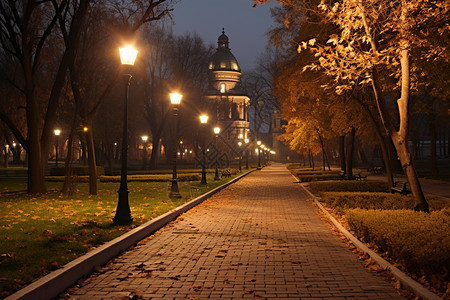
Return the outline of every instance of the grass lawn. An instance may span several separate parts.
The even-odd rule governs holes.
[[[213,180],[214,174],[208,173],[208,185],[200,185],[199,181],[187,182],[179,182],[180,192],[184,198],[178,199],[172,199],[168,197],[171,182],[128,182],[131,213],[134,219],[131,226],[115,226],[112,222],[117,205],[119,184],[115,182],[99,182],[97,196],[88,195],[88,183],[77,183],[77,193],[72,196],[66,196],[59,193],[63,182],[47,182],[48,193],[41,195],[31,195],[11,192],[26,190],[26,179],[1,179],[0,184],[0,237],[2,241],[0,245],[0,297],[4,297],[28,284],[33,280],[54,270],[87,252],[94,247],[119,236],[127,231],[152,219],[230,180],[236,176],[218,181]]]

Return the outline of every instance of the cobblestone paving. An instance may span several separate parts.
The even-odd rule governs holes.
[[[293,178],[283,165],[274,165],[246,176],[180,217],[175,221],[141,243],[131,251],[125,253],[103,268],[99,274],[90,277],[79,287],[72,288],[67,298],[74,299],[175,299],[263,298],[270,299],[403,299],[385,279],[365,270],[358,259],[318,216],[317,210],[301,186],[293,182]]]

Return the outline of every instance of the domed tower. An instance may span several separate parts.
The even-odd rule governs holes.
[[[243,140],[249,138],[249,126],[247,110],[250,100],[248,96],[241,90],[240,79],[242,74],[238,63],[235,57],[231,52],[229,45],[229,38],[222,29],[222,33],[218,38],[218,46],[215,52],[210,59],[208,67],[209,83],[209,88],[205,93],[205,99],[210,109],[211,118],[222,130],[221,136],[230,142],[231,145],[237,144],[237,140]],[[232,142],[236,140],[236,143]]]

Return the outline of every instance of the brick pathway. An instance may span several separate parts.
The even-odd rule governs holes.
[[[87,279],[82,285],[71,290],[70,299],[131,299],[172,299],[263,298],[280,299],[284,298],[309,299],[402,299],[391,285],[382,278],[366,271],[358,259],[318,216],[317,211],[300,185],[293,183],[293,178],[283,165],[275,165],[253,173],[233,184],[190,211],[111,263],[98,274]]]

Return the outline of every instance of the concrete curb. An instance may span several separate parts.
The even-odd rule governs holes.
[[[58,269],[32,283],[8,297],[4,300],[23,299],[28,299],[33,300],[54,298],[68,288],[72,286],[81,278],[91,273],[94,267],[103,265],[116,256],[138,242],[177,218],[178,216],[194,207],[221,190],[256,170],[251,170],[228,182],[164,214],[141,225],[113,240],[104,244]]]
[[[371,257],[378,264],[383,268],[390,271],[394,276],[398,280],[399,280],[404,288],[412,292],[416,295],[425,300],[438,300],[443,299],[436,294],[435,294],[391,264],[384,259],[366,246],[342,226],[322,205],[322,204],[317,200],[321,198],[315,196],[307,189],[301,184],[302,188],[312,197],[314,201],[321,210],[327,215],[330,220],[339,230],[343,234],[361,251],[365,253]],[[296,178],[297,182],[299,180]]]

